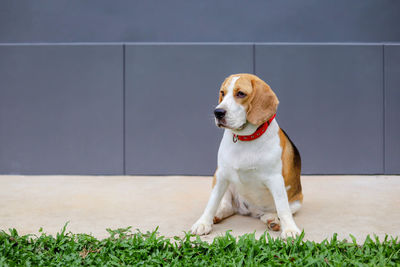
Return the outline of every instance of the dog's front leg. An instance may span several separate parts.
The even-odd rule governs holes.
[[[267,180],[266,185],[270,191],[273,197],[278,216],[281,222],[282,230],[281,237],[286,239],[288,237],[295,237],[300,234],[300,231],[296,225],[293,218],[289,205],[287,194],[284,183],[284,178],[280,175],[274,176],[276,177],[271,177]]]
[[[194,234],[201,235],[205,235],[211,232],[212,228],[213,220],[221,200],[228,187],[229,183],[226,179],[219,179],[217,172],[217,181],[213,189],[207,205],[202,215],[194,225],[192,226],[191,231]]]

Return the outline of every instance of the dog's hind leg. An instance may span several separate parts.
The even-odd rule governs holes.
[[[273,231],[279,231],[280,229],[280,223],[279,219],[277,215],[277,213],[264,213],[260,218],[260,220],[266,224],[268,229],[272,230]]]
[[[213,220],[214,224],[218,223],[224,219],[231,216],[236,213],[235,209],[232,202],[233,198],[232,192],[230,186],[225,193],[222,199],[215,216]]]
[[[289,204],[290,209],[292,214],[295,214],[302,206],[302,202],[298,200],[294,201],[290,203]]]
[[[260,220],[266,224],[269,230],[278,231],[280,230],[280,221],[278,217],[277,213],[266,213],[261,216],[260,215]],[[292,214],[294,214],[301,208],[302,204],[299,200],[289,203],[289,206]]]

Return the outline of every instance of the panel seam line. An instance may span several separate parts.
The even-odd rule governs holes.
[[[123,120],[123,132],[122,136],[123,140],[122,142],[123,146],[123,164],[122,162],[123,168],[123,175],[126,175],[126,66],[125,61],[126,56],[125,54],[126,46],[127,45],[123,44],[122,48],[122,54],[123,58],[122,61],[123,66],[122,71],[123,69],[122,80],[122,98]]]
[[[382,72],[383,98],[383,158],[383,174],[386,174],[386,141],[385,134],[386,136],[386,131],[385,126],[386,128],[386,121],[385,123],[386,117],[386,108],[385,89],[385,85],[386,87],[385,80],[385,45],[382,45]]]
[[[257,44],[253,43],[253,74],[256,75],[256,45]]]

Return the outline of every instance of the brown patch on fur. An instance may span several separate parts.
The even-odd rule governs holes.
[[[282,174],[284,178],[285,187],[290,186],[289,190],[287,192],[289,203],[299,200],[302,203],[303,197],[301,183],[300,179],[301,165],[301,160],[300,155],[295,145],[291,141],[285,132],[281,129],[279,129],[280,144],[282,148],[282,157],[281,155],[282,163]]]
[[[215,224],[216,224],[222,221],[223,220],[217,217],[214,217],[213,222]]]
[[[273,221],[275,220],[268,220],[267,223],[267,227],[271,230],[276,231],[280,231],[280,224],[275,222]]]
[[[263,81],[257,77],[254,77],[251,82],[253,87],[252,99],[250,103],[249,107],[247,111],[247,120],[251,123],[256,125],[260,125],[265,122],[269,119],[276,113],[279,102],[275,94],[269,86]]]
[[[241,77],[236,81],[233,91],[234,98],[236,102],[244,107],[246,111],[249,109],[254,93],[254,90],[251,82],[253,78],[253,75],[247,74],[239,74],[235,75],[231,75],[234,77],[237,76]],[[246,94],[246,96],[242,98],[240,98],[236,96],[239,91],[240,91]]]
[[[224,97],[227,93],[227,83],[231,78],[231,76],[230,76],[226,78],[222,84],[220,88],[218,103],[221,103]]]

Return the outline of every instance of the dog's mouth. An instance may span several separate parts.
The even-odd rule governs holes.
[[[227,128],[227,127],[225,119],[215,119],[215,124],[216,122],[217,127],[222,128]]]
[[[242,124],[240,127],[236,128],[231,127],[227,125],[225,120],[218,120],[216,123],[217,127],[222,128],[230,129],[231,130],[238,131],[243,130],[246,126],[247,123]]]
[[[217,126],[220,128],[225,128],[229,129],[231,128],[224,123],[222,122],[217,122]]]

